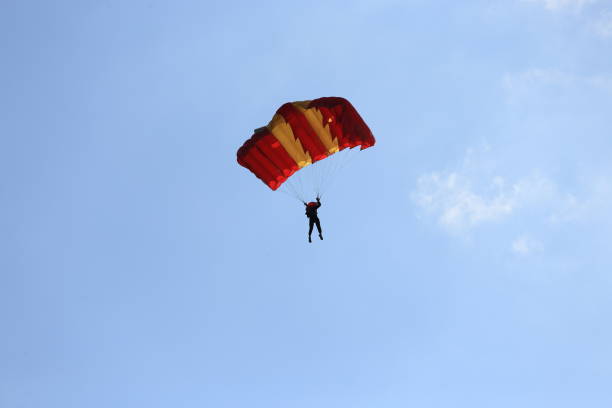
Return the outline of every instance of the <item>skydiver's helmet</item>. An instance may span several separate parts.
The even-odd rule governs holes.
[[[306,205],[309,207],[313,207],[317,205],[318,204],[314,202],[310,202]]]

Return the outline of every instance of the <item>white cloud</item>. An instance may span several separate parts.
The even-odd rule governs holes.
[[[439,223],[444,226],[453,229],[468,228],[484,222],[498,219],[513,212],[515,204],[513,198],[502,193],[491,197],[478,194],[472,190],[469,181],[457,173],[452,172],[447,174],[432,173],[420,177],[417,183],[417,191],[413,194],[413,198],[418,205],[429,212],[436,214]]]
[[[505,74],[502,79],[503,87],[508,91],[520,91],[531,88],[537,85],[546,85],[550,84],[559,85],[570,85],[575,79],[573,76],[558,70],[534,68],[519,73]]]
[[[538,228],[566,223],[591,221],[604,222],[610,219],[610,208],[612,208],[612,177],[603,176],[581,181],[577,187],[579,192],[567,192],[560,188],[560,184],[539,171],[533,170],[526,175],[512,180],[489,166],[491,155],[488,148],[475,153],[471,148],[458,168],[448,171],[435,171],[418,176],[415,189],[411,193],[412,202],[428,217],[433,218],[438,225],[449,233],[463,235],[478,227],[488,224],[501,223],[512,220],[509,226],[522,222],[528,224],[534,221],[538,224]],[[529,252],[542,246],[536,241],[521,238],[512,243],[515,252]],[[513,162],[520,162],[520,157]]]
[[[554,224],[569,222],[580,222],[595,218],[601,221],[609,219],[612,206],[612,179],[607,177],[601,177],[583,181],[584,191],[581,199],[574,194],[566,194],[560,201],[558,206],[551,214],[547,221]]]
[[[602,95],[608,99],[612,93],[612,76],[606,75],[579,75],[570,73],[555,69],[551,69],[533,68],[522,72],[505,74],[502,78],[501,83],[509,101],[512,102],[533,101],[535,97],[539,97],[548,98],[553,101],[557,101],[565,97],[570,101],[575,100],[575,95],[585,95],[589,96]]]
[[[523,235],[516,238],[512,243],[511,248],[514,253],[520,256],[526,256],[535,252],[540,252],[542,249],[542,243],[528,236]]]
[[[599,0],[520,0],[524,2],[541,4],[544,8],[553,12],[559,12],[566,11],[573,12],[577,18],[575,21],[584,25],[597,35],[606,38],[612,37],[612,13],[606,3]]]
[[[596,3],[597,0],[526,0],[533,3],[539,3],[543,4],[546,9],[555,11],[560,10],[569,9],[578,10],[582,9],[585,5],[589,4]]]
[[[536,173],[508,184],[503,177],[494,176],[484,180],[471,179],[466,172],[460,170],[456,172],[435,172],[423,175],[417,180],[417,188],[412,194],[413,201],[428,214],[433,215],[441,226],[450,231],[457,232],[463,232],[482,224],[504,219],[512,215],[516,210],[541,200],[555,193],[556,188],[550,180]]]
[[[505,74],[502,79],[502,83],[505,89],[509,91],[513,91],[540,86],[555,86],[559,87],[568,86],[585,86],[597,88],[608,91],[612,91],[612,77],[604,75],[577,75],[554,69],[548,69],[534,68],[519,73]]]
[[[592,21],[591,26],[594,32],[603,37],[607,38],[612,37],[612,11],[602,11],[599,17]]]

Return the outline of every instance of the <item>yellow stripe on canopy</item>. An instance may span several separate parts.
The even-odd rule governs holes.
[[[323,115],[317,108],[308,108],[310,101],[302,101],[300,102],[294,102],[293,105],[305,116],[311,127],[315,132],[327,151],[328,154],[333,154],[339,151],[338,139],[333,138],[328,124],[323,125]]]
[[[273,118],[267,126],[270,131],[300,168],[310,165],[312,161],[310,154],[304,150],[300,141],[294,135],[291,127],[280,114],[275,114]]]

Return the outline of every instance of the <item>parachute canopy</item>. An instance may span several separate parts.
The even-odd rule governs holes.
[[[349,101],[339,97],[324,97],[312,100],[286,103],[279,108],[267,126],[255,130],[253,136],[245,142],[237,152],[237,162],[252,172],[274,191],[297,171],[344,149],[360,146],[362,150],[375,144],[375,139],[367,125]]]

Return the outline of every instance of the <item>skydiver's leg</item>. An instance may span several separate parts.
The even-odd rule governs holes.
[[[317,217],[315,221],[317,227],[318,233],[319,231],[319,236],[321,240],[323,239],[322,234],[322,229],[320,223],[320,221]]]
[[[309,228],[308,237],[310,243],[311,241],[311,235],[313,230],[313,226],[314,226],[315,221],[312,217],[310,218],[309,219]]]

